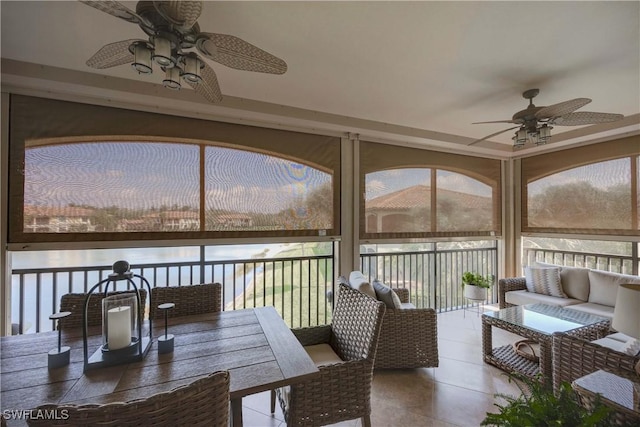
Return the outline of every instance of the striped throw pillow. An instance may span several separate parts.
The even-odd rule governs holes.
[[[550,268],[528,267],[525,267],[525,277],[527,290],[530,292],[546,295],[564,298],[568,298],[562,288],[560,274],[560,268]]]

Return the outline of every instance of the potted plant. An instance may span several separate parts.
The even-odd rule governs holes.
[[[467,271],[462,275],[462,285],[464,292],[464,297],[473,300],[485,300],[487,297],[487,289],[491,287],[493,280],[493,276],[483,276],[480,274]]]
[[[532,379],[522,374],[509,374],[509,381],[515,380],[521,393],[518,397],[497,393],[496,397],[505,400],[506,404],[494,403],[500,413],[488,413],[485,419],[481,422],[481,426],[509,427],[520,426],[564,426],[601,427],[617,425],[614,411],[603,403],[598,394],[590,410],[581,405],[578,397],[568,382],[563,382],[555,394],[550,385],[542,383],[540,375]]]

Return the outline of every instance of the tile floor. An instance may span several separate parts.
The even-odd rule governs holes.
[[[478,426],[488,412],[496,412],[494,393],[517,395],[519,391],[500,370],[482,362],[481,341],[481,318],[474,312],[459,310],[438,315],[439,367],[408,370],[389,370],[375,371],[372,389],[372,427],[425,427]],[[243,398],[243,411],[244,425],[248,427],[286,427],[279,407],[273,415],[269,413],[270,394],[266,392]],[[519,337],[510,333],[494,328],[493,333],[494,346],[515,342]],[[343,427],[361,427],[361,420],[354,420],[333,425]],[[498,309],[492,306],[485,309]]]

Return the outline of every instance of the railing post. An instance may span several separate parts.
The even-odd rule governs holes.
[[[439,285],[437,283],[438,278],[439,280],[438,270],[440,267],[438,252],[437,243],[435,243],[433,251],[433,267],[431,270],[431,278],[433,286],[432,285],[433,290],[433,294],[432,307],[438,312],[440,312],[440,307],[437,306]]]
[[[205,282],[205,246],[201,244],[200,249],[200,257],[199,261],[200,277],[200,284],[204,284]]]

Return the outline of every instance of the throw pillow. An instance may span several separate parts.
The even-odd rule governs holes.
[[[375,290],[378,300],[384,302],[387,308],[394,309],[402,309],[402,304],[398,296],[391,288],[379,281],[376,278],[373,282],[373,286]]]
[[[568,297],[584,301],[588,301],[590,289],[589,280],[589,268],[577,267],[561,266],[539,262],[535,262],[537,267],[550,268],[560,268],[560,277],[563,291]]]
[[[597,270],[589,270],[590,292],[588,302],[614,307],[616,302],[618,286],[621,284],[640,284],[640,276],[627,275],[603,271]]]
[[[351,271],[349,278],[349,284],[352,288],[364,293],[370,296],[375,299],[377,299],[376,291],[375,291],[373,286],[370,284],[368,279],[359,271]]]
[[[525,267],[525,283],[528,291],[534,293],[564,298],[568,296],[563,292],[560,277],[560,267],[548,268],[528,267]]]

